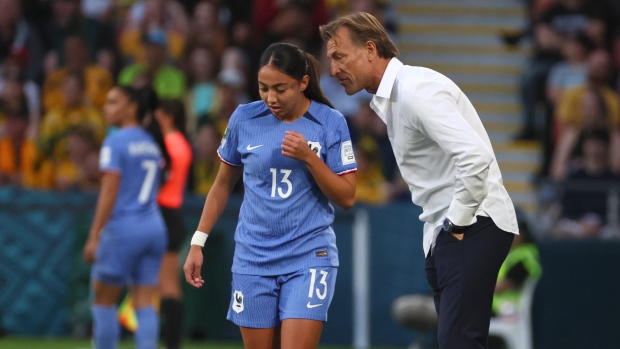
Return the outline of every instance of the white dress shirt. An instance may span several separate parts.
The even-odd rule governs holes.
[[[490,217],[499,228],[507,232],[518,234],[517,220],[513,204],[503,184],[501,173],[493,152],[490,140],[474,107],[457,85],[444,75],[427,68],[403,65],[397,58],[392,58],[385,71],[376,94],[371,101],[371,107],[387,125],[388,134],[400,171],[412,194],[413,203],[422,207],[423,211],[419,218],[425,222],[423,245],[426,257],[433,246],[446,217],[456,226],[468,226],[476,222],[477,215]]]

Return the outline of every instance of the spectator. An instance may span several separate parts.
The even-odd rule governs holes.
[[[588,59],[588,76],[586,84],[566,91],[561,95],[556,114],[559,129],[559,135],[551,167],[551,175],[556,180],[564,179],[567,169],[566,164],[575,145],[581,130],[594,127],[605,127],[610,130],[612,139],[611,168],[614,172],[620,171],[620,99],[613,89],[608,86],[611,76],[611,58],[607,52],[599,50],[592,53]]]
[[[222,69],[232,68],[241,71],[245,75],[249,74],[248,60],[249,60],[247,56],[243,50],[237,47],[229,46],[224,51],[222,55],[221,60]]]
[[[331,18],[328,9],[323,0],[255,0],[253,8],[253,17],[254,29],[258,37],[261,38],[265,47],[277,41],[294,42],[296,43],[300,41],[304,50],[318,56],[322,44],[318,30],[319,26],[326,23]]]
[[[99,187],[99,149],[100,145],[95,136],[92,129],[88,127],[77,126],[71,129],[67,137],[67,147],[69,159],[64,165],[63,171],[59,171],[61,175],[70,174],[65,178],[56,178],[56,183],[62,183],[62,187],[75,187],[82,191],[96,191]]]
[[[147,32],[142,38],[146,54],[144,63],[135,63],[123,69],[121,72],[118,80],[120,85],[132,85],[139,88],[145,85],[152,86],[157,93],[159,98],[182,99],[185,92],[185,76],[180,70],[170,65],[166,64],[166,52],[167,42],[166,35],[161,29]]]
[[[521,296],[521,291],[527,280],[540,278],[542,271],[538,250],[531,232],[523,217],[518,217],[519,231],[519,235],[515,235],[511,249],[500,269],[493,299],[493,316],[508,316],[515,315]]]
[[[29,123],[28,108],[26,99],[22,97],[17,104],[17,108],[3,103],[0,107],[2,114],[6,117],[4,135],[0,137],[0,186],[10,185],[29,188],[49,188],[53,183],[44,181],[51,176],[41,176],[40,173],[51,170],[49,163],[37,169],[36,163],[37,153],[37,149],[34,141],[26,135]]]
[[[186,102],[188,113],[188,123],[187,128],[192,139],[197,133],[199,127],[212,120],[221,104],[217,91],[219,87],[216,79],[217,73],[217,57],[212,49],[204,48],[196,48],[190,53],[189,62],[190,69],[188,75],[193,81],[186,98]]]
[[[607,193],[604,189],[610,181],[618,182],[619,177],[611,172],[608,165],[609,135],[606,130],[591,130],[583,133],[582,148],[582,154],[578,168],[567,176],[567,181],[564,186],[564,191],[559,203],[559,207],[555,208],[554,212],[560,212],[559,220],[552,232],[553,236],[560,238],[591,238],[615,235],[618,232],[605,232],[604,228],[607,222],[608,206]],[[588,187],[593,189],[590,191],[583,191]]]
[[[587,58],[589,53],[593,47],[591,41],[584,35],[579,35],[566,38],[562,45],[561,51],[564,60],[553,65],[551,69],[547,83],[547,99],[552,105],[556,105],[562,93],[567,89],[579,86],[585,84],[587,77]]]
[[[89,63],[89,57],[88,48],[81,36],[73,35],[66,38],[64,51],[67,58],[65,66],[54,71],[46,78],[43,90],[43,102],[45,110],[64,107],[63,84],[66,77],[70,74],[75,74],[83,76],[86,89],[85,94],[90,104],[96,108],[101,110],[105,101],[107,93],[113,86],[114,81],[110,72],[104,68],[95,64]]]
[[[83,79],[79,74],[69,73],[63,82],[63,93],[65,98],[64,107],[50,110],[46,114],[42,122],[40,136],[38,142],[43,155],[53,161],[55,167],[56,189],[68,189],[78,182],[78,174],[74,165],[71,161],[68,146],[68,136],[72,130],[79,127],[89,129],[92,133],[97,143],[101,142],[105,134],[105,126],[103,118],[98,110],[84,103],[84,96],[83,92],[84,84]]]
[[[217,130],[221,134],[223,134],[227,126],[230,117],[238,105],[248,103],[250,100],[248,96],[245,92],[246,86],[246,79],[242,72],[236,69],[228,68],[221,71],[218,75],[219,86],[216,98],[222,102],[216,112],[213,122]]]
[[[219,8],[216,2],[203,0],[195,6],[191,24],[189,40],[189,47],[192,48],[200,46],[212,48],[218,57],[221,57],[228,44],[228,38],[225,25],[219,21]]]
[[[517,137],[519,139],[536,139],[536,103],[545,101],[545,93],[544,86],[550,69],[560,58],[560,50],[563,37],[576,35],[582,32],[587,34],[594,43],[598,43],[604,39],[604,31],[605,25],[603,21],[604,14],[600,12],[596,4],[582,0],[560,0],[543,11],[533,27],[534,39],[534,54],[528,62],[521,79],[521,99],[523,107],[523,122],[522,129]]]
[[[81,0],[82,7],[81,5],[83,15],[88,18],[99,21],[104,22],[110,19],[111,15],[114,10],[115,0]]]
[[[55,0],[53,3],[53,17],[43,24],[41,30],[43,37],[46,51],[45,64],[46,75],[61,67],[66,65],[65,44],[66,39],[71,36],[78,35],[82,37],[88,48],[90,55],[90,60],[95,61],[99,64],[110,70],[112,69],[111,63],[115,45],[114,30],[105,26],[97,21],[83,16],[80,7],[80,0]]]
[[[372,137],[377,143],[382,166],[383,176],[390,182],[397,179],[396,160],[393,154],[389,138],[388,137],[386,124],[379,118],[377,118],[373,110],[371,109],[369,101],[365,99],[360,99],[358,111],[354,116],[350,118],[351,123],[348,127],[351,129],[352,139],[354,146],[366,135]]]
[[[0,99],[6,103],[15,104],[21,96],[25,96],[27,101],[29,113],[29,122],[28,137],[35,138],[37,134],[40,116],[40,93],[38,85],[34,81],[25,79],[24,67],[17,56],[9,56],[3,61],[0,77]]]
[[[156,33],[164,38],[160,41],[165,41],[164,59],[175,62],[181,58],[185,49],[188,32],[188,18],[182,7],[176,1],[162,0],[149,0],[136,3],[132,8],[131,15],[128,17],[130,21],[120,36],[119,41],[121,52],[126,60],[131,63],[145,63],[148,59],[148,43],[144,43],[144,37]]]
[[[355,157],[357,164],[357,180],[355,198],[356,202],[368,204],[382,204],[386,202],[388,198],[388,184],[381,171],[381,163],[378,154],[376,142],[370,136],[366,136],[358,142],[358,146],[355,149]]]
[[[134,2],[126,16],[125,30],[144,29],[149,30],[158,29],[175,32],[185,39],[189,34],[189,20],[184,8],[177,0],[132,0]]]
[[[193,179],[193,193],[203,196],[206,196],[210,190],[214,182],[220,165],[220,161],[217,155],[217,149],[220,144],[220,135],[212,125],[206,124],[198,129],[195,145],[196,149],[192,171]]]
[[[39,37],[36,31],[21,15],[21,5],[20,0],[0,0],[0,61],[4,61],[7,57],[12,56],[16,57],[23,65],[24,79],[29,80],[40,81],[42,70],[41,70],[43,59],[43,48]]]

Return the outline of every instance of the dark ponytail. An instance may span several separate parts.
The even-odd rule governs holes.
[[[137,105],[137,113],[136,118],[138,122],[153,138],[159,147],[165,162],[164,173],[166,173],[170,166],[170,156],[165,146],[163,135],[159,126],[154,117],[154,113],[159,104],[159,99],[155,91],[150,87],[145,87],[137,89],[130,86],[118,86],[119,89],[126,95],[129,100]],[[164,175],[162,178],[168,177]]]
[[[288,43],[274,43],[267,48],[263,53],[260,59],[259,68],[270,65],[300,82],[305,75],[308,75],[310,79],[307,87],[304,91],[304,95],[310,99],[324,104],[332,108],[335,108],[324,94],[319,84],[320,74],[320,66],[317,60],[311,55],[306,53],[296,46]]]
[[[314,100],[329,106],[330,108],[334,109],[334,107],[329,100],[325,95],[322,90],[320,84],[320,64],[316,58],[310,54],[306,52],[307,66],[307,74],[310,79],[307,87],[304,92],[305,96],[312,100]]]

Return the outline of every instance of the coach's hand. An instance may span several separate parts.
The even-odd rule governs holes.
[[[282,142],[282,154],[288,157],[296,159],[303,162],[307,162],[308,156],[316,156],[314,152],[310,148],[304,136],[298,132],[292,131],[286,131],[286,135]]]
[[[98,247],[99,239],[97,238],[89,238],[86,243],[84,247],[83,254],[83,258],[86,262],[90,264],[94,263],[95,259],[95,255]]]
[[[203,287],[204,281],[200,275],[201,268],[203,261],[202,246],[192,245],[189,252],[183,269],[187,283],[194,287],[198,288]]]

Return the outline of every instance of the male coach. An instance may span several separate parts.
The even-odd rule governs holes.
[[[505,189],[489,138],[476,111],[466,96],[450,79],[430,69],[405,65],[396,58],[398,50],[376,18],[369,14],[358,12],[337,19],[319,28],[327,45],[327,54],[331,62],[331,75],[337,77],[347,94],[351,95],[363,89],[375,95],[370,106],[386,124],[390,141],[401,172],[411,191],[413,202],[423,208],[420,218],[424,223],[424,246],[427,279],[433,291],[439,320],[438,337],[440,349],[487,348],[487,342],[493,294],[499,269],[509,251],[514,235],[518,233],[517,222],[513,204]]]

